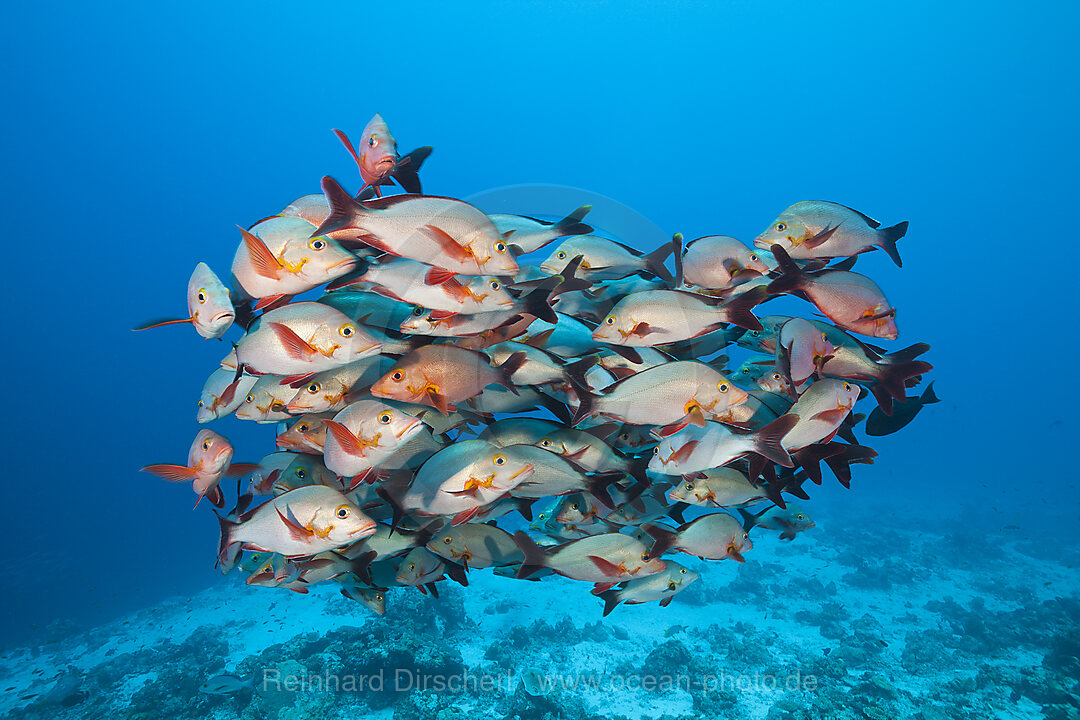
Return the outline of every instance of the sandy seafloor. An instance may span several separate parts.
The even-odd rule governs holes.
[[[1080,718],[1080,551],[1074,545],[1041,541],[1018,525],[987,529],[977,516],[951,523],[913,523],[912,515],[880,507],[816,517],[818,527],[789,543],[760,530],[744,565],[676,557],[703,576],[665,609],[654,604],[619,607],[605,619],[589,585],[555,577],[529,583],[496,577],[488,570],[472,571],[468,589],[443,581],[438,601],[405,587],[391,591],[385,618],[341,596],[332,581],[306,595],[244,585],[238,573],[193,597],[178,597],[93,630],[34,647],[7,648],[0,658],[4,718],[476,718],[922,718]],[[268,670],[303,677],[383,677],[383,690],[289,690],[274,684],[225,696],[204,695],[196,689],[206,678],[223,671],[259,674]],[[423,677],[462,681],[465,690],[394,691],[395,684]],[[553,679],[555,690],[536,698],[518,687],[521,670],[530,668]],[[580,676],[587,687],[564,689],[557,678]],[[501,687],[485,690],[483,677]]]

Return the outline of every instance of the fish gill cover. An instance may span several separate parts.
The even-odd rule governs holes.
[[[202,425],[227,417],[281,426],[275,450],[255,462],[235,462],[229,439],[208,427],[198,431],[185,464],[151,464],[143,469],[171,481],[190,483],[203,510],[214,509],[221,529],[216,564],[225,574],[238,568],[249,585],[305,592],[316,583],[337,582],[342,594],[381,615],[395,593],[420,591],[437,599],[444,579],[468,586],[471,573],[487,570],[525,582],[556,574],[581,581],[608,613],[621,604],[669,603],[699,576],[678,562],[681,552],[707,560],[743,562],[757,532],[775,531],[788,541],[815,524],[792,500],[831,478],[848,487],[854,467],[878,456],[859,436],[895,433],[935,401],[924,343],[882,347],[899,339],[897,312],[875,281],[853,269],[862,253],[882,251],[898,266],[907,221],[887,225],[835,201],[799,201],[778,212],[750,244],[721,234],[687,240],[678,234],[656,247],[633,247],[602,229],[620,224],[583,203],[549,219],[485,212],[462,199],[422,194],[420,172],[432,147],[401,154],[385,121],[377,114],[354,142],[335,130],[359,168],[361,185],[355,194],[331,177],[322,178],[323,193],[297,198],[243,228],[229,274],[197,263],[187,290],[188,315],[143,326],[190,323],[202,338],[232,340],[219,367],[209,368],[196,419]]]

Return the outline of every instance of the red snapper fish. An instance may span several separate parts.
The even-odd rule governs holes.
[[[768,285],[769,294],[792,294],[803,297],[815,305],[822,314],[844,329],[867,336],[894,340],[898,335],[895,319],[896,312],[875,282],[866,276],[845,270],[830,269],[808,272],[798,267],[780,246],[774,244],[773,253],[783,274]]]
[[[261,316],[256,327],[241,339],[236,348],[237,363],[254,373],[279,375],[294,378],[342,366],[379,353],[381,347],[378,342],[340,311],[317,302],[298,302],[267,312]]]
[[[396,141],[380,114],[376,114],[364,128],[359,146],[355,149],[345,133],[337,129],[333,131],[357,164],[364,184],[358,196],[362,197],[368,194],[381,197],[381,186],[392,185],[395,179],[407,193],[421,193],[421,188],[418,173],[420,166],[433,149],[429,146],[418,148],[404,157],[399,157]]]
[[[518,266],[504,238],[486,215],[465,201],[439,196],[409,195],[392,196],[361,203],[347,193],[331,177],[323,177],[322,185],[331,209],[330,214],[314,234],[356,241],[393,255],[405,257],[459,274],[475,275],[514,276],[518,271]]]
[[[225,477],[243,477],[259,470],[258,464],[242,463],[230,464],[235,450],[226,438],[209,429],[204,429],[199,431],[189,451],[187,465],[156,464],[143,467],[142,470],[174,482],[190,482],[198,497],[195,506],[205,496],[217,507],[224,506],[224,498],[218,484]]]
[[[197,333],[206,339],[219,339],[231,326],[235,318],[235,311],[228,290],[216,275],[205,263],[199,262],[190,277],[187,289],[187,305],[189,314],[187,318],[154,321],[133,329],[142,330],[174,324],[192,323]]]
[[[771,269],[762,256],[733,237],[714,235],[698,238],[686,243],[682,260],[683,280],[689,286],[694,286],[706,290],[722,290],[768,273]]]
[[[338,491],[324,485],[314,485],[297,488],[284,493],[234,519],[219,517],[221,533],[217,563],[226,573],[237,564],[241,550],[279,553],[289,559],[313,555],[362,540],[375,532],[376,523]]]
[[[232,271],[238,283],[249,296],[258,300],[256,310],[287,301],[291,296],[305,292],[351,272],[356,266],[357,258],[332,239],[313,232],[314,226],[306,220],[298,217],[274,216],[256,223],[250,230],[240,229],[242,240],[233,259]]]
[[[762,249],[770,249],[772,245],[780,245],[792,258],[805,260],[816,259],[847,258],[879,248],[885,251],[898,267],[902,265],[895,243],[907,233],[908,221],[882,229],[879,222],[857,211],[837,203],[822,201],[803,201],[790,206],[775,219],[770,227],[755,239],[755,245]]]

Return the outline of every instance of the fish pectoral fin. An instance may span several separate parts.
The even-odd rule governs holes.
[[[278,294],[264,297],[257,300],[253,308],[255,310],[269,311],[285,305],[289,303],[293,296],[286,294]]]
[[[445,230],[433,225],[425,225],[423,228],[441,249],[445,253],[451,258],[457,261],[463,261],[472,256],[469,250],[461,245],[451,236]]]
[[[286,352],[291,358],[299,360],[309,360],[315,355],[319,354],[318,349],[313,346],[294,332],[292,329],[280,323],[268,322],[269,326],[283,346]]]
[[[365,447],[353,433],[341,423],[333,420],[324,420],[324,424],[327,430],[344,452],[352,456],[361,457],[365,456]]]
[[[137,327],[133,328],[133,331],[138,331],[155,328],[176,324],[184,324],[193,323],[193,318],[178,319],[155,320]]]
[[[665,332],[663,328],[650,326],[650,324],[645,322],[638,322],[630,332],[629,334],[643,338],[652,333],[660,333]]]
[[[261,469],[260,465],[252,463],[232,463],[225,472],[225,477],[238,478],[242,478],[257,472]]]
[[[813,420],[818,420],[829,423],[836,423],[841,422],[848,413],[851,408],[835,408],[833,409],[825,410],[817,413],[810,418]]]
[[[481,511],[481,506],[478,506],[471,509],[459,513],[453,516],[451,525],[455,526],[466,523],[477,515]]]
[[[695,405],[688,410],[685,419],[687,423],[702,427],[706,427],[706,419],[699,405]]]
[[[295,540],[302,542],[308,542],[315,534],[313,530],[302,526],[282,513],[280,509],[275,507],[276,512],[289,531],[291,537]]]
[[[258,275],[271,279],[277,279],[284,268],[282,264],[261,239],[244,228],[240,227],[243,239],[252,267]]]
[[[671,436],[684,428],[689,424],[684,419],[683,421],[656,428],[652,432],[652,434],[657,437],[662,439]]]
[[[614,564],[602,557],[594,555],[588,555],[587,557],[596,567],[602,573],[610,577],[621,577],[623,573],[619,566]]]
[[[143,467],[142,470],[153,474],[173,482],[184,482],[193,480],[196,476],[196,472],[191,468],[186,466],[166,464],[156,464]]]
[[[425,283],[430,286],[442,286],[450,295],[459,300],[463,300],[471,296],[469,290],[457,280],[454,272],[441,268],[432,267],[427,273],[425,277]]]
[[[666,597],[659,602],[659,607],[667,607],[671,602],[674,596],[675,595],[673,595]]]
[[[448,415],[455,409],[448,402],[446,397],[439,392],[436,388],[430,386],[424,390],[428,398],[432,404],[438,411],[444,415]]]
[[[671,455],[670,459],[680,463],[688,460],[700,442],[699,440],[690,440],[682,445],[680,448]]]
[[[803,241],[804,245],[809,248],[815,248],[825,243],[839,227],[827,226],[825,229],[813,236]]]

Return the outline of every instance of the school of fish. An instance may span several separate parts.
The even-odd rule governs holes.
[[[876,436],[898,431],[936,398],[930,383],[920,395],[907,395],[931,371],[922,342],[889,352],[876,343],[898,339],[897,312],[874,280],[851,269],[861,254],[881,249],[899,267],[898,245],[908,222],[889,227],[834,201],[800,201],[781,211],[750,244],[719,234],[684,242],[680,234],[658,248],[634,249],[584,222],[592,207],[571,208],[561,221],[485,212],[459,199],[422,193],[418,172],[431,147],[400,156],[386,122],[377,114],[364,129],[357,146],[335,129],[361,172],[356,195],[324,176],[321,193],[302,196],[239,232],[228,284],[200,261],[187,286],[187,317],[152,322],[138,329],[189,322],[204,339],[219,339],[238,326],[220,366],[211,370],[197,402],[199,425],[232,416],[277,427],[276,450],[254,463],[234,463],[230,440],[207,427],[197,432],[185,464],[151,464],[142,469],[171,481],[186,482],[215,508],[221,532],[216,564],[224,573],[240,567],[248,584],[306,593],[316,582],[338,582],[342,594],[383,615],[389,593],[411,587],[438,597],[438,583],[447,579],[465,585],[478,569],[533,582],[555,574],[590,584],[606,615],[621,603],[669,602],[699,576],[678,562],[681,552],[707,560],[744,562],[755,532],[778,531],[785,541],[815,526],[805,510],[788,499],[809,500],[803,484],[823,482],[823,467],[848,487],[853,464],[872,463],[877,453],[857,440],[857,431]],[[818,319],[769,313],[764,306],[787,296],[812,306]],[[224,478],[238,478],[233,506],[227,507]],[[525,257],[548,247],[542,261]]]

